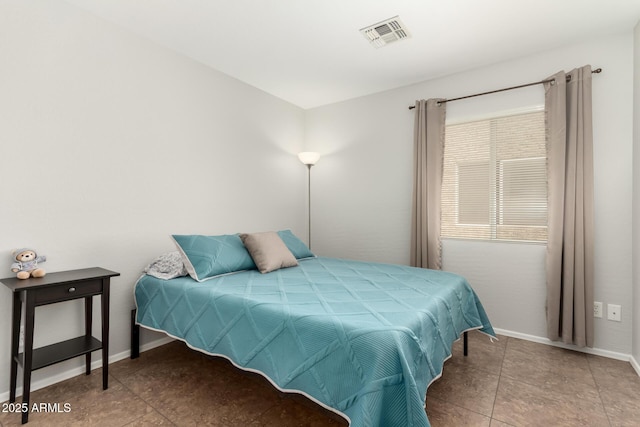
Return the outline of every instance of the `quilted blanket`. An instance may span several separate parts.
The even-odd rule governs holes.
[[[255,270],[240,272],[199,283],[188,277],[162,280],[146,275],[141,277],[135,287],[138,325],[163,331],[206,353],[225,356],[240,368],[261,373],[281,390],[300,392],[347,418],[352,426],[429,426],[424,406],[427,386],[441,374],[444,362],[451,354],[452,343],[466,330],[478,329],[490,335],[495,335],[480,301],[465,279],[452,273],[395,265],[326,258],[314,258],[301,261],[299,266],[262,274]]]

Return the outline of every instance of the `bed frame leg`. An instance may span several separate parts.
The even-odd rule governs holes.
[[[463,353],[465,357],[468,355],[468,331],[465,331],[463,334]]]
[[[131,353],[130,358],[135,359],[139,357],[139,353],[140,329],[139,325],[136,324],[136,309],[131,310]]]

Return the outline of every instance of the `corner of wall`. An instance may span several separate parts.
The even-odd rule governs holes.
[[[640,216],[637,214],[640,213],[640,140],[640,19],[634,29],[633,68],[634,66],[633,97],[633,178],[632,206],[633,212],[632,235],[632,254],[633,264],[632,281],[633,303],[632,338],[632,364],[640,376],[640,259]]]
[[[630,362],[632,366],[635,370],[639,377],[640,375],[640,364],[636,358],[632,355],[630,358]]]

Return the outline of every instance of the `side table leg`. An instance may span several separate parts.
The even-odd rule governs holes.
[[[13,309],[11,351],[10,389],[10,395],[9,402],[14,403],[16,399],[17,373],[18,366],[19,344],[20,328],[22,309],[21,292],[13,292]]]
[[[28,409],[24,412],[22,412],[22,425],[28,422],[30,406],[30,387],[32,366],[33,348],[34,326],[35,302],[35,293],[26,291],[26,298],[25,321],[24,363],[23,361],[23,385],[22,404]]]
[[[85,336],[87,340],[90,340],[92,336],[92,326],[93,300],[93,296],[85,297]],[[85,371],[86,375],[90,375],[91,371],[91,352],[85,354]]]
[[[109,343],[109,313],[110,305],[109,307],[110,295],[110,278],[108,277],[103,278],[103,291],[101,297],[101,301],[102,305],[101,309],[102,313],[102,360],[103,390],[107,390],[108,386]]]

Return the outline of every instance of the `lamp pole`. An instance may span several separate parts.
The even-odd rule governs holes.
[[[309,249],[311,249],[311,169],[313,165],[313,164],[310,163],[306,165],[308,169],[308,241]]]
[[[311,167],[320,159],[320,154],[315,152],[302,152],[298,154],[298,156],[300,161],[307,166],[308,170],[308,244],[310,250],[311,248]]]

